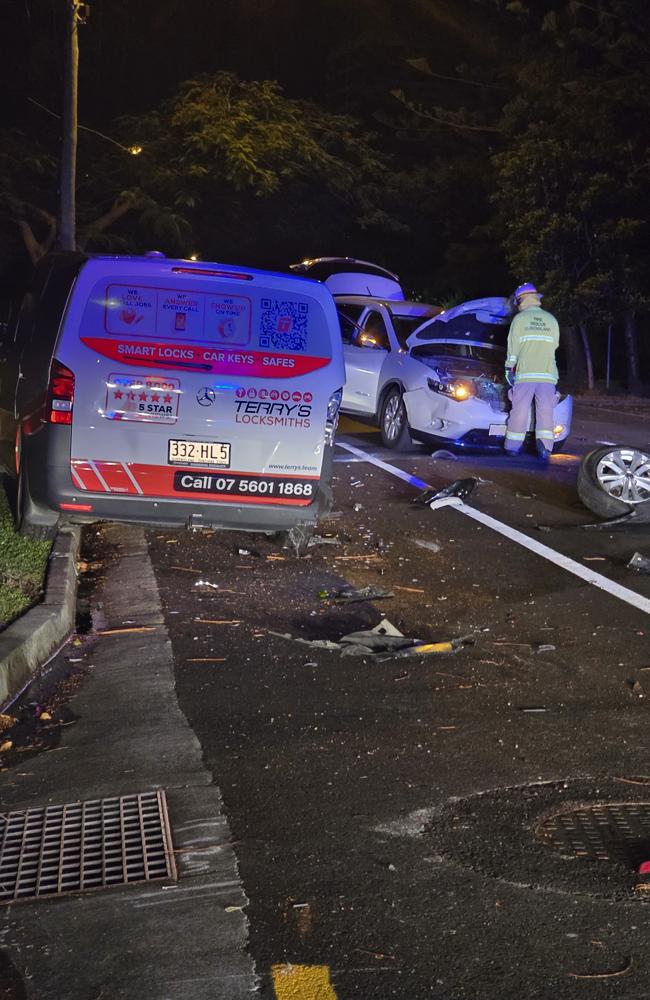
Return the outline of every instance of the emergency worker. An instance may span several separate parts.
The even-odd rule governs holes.
[[[553,447],[554,410],[558,375],[555,356],[559,343],[559,325],[554,316],[541,308],[541,295],[532,283],[519,285],[514,294],[514,304],[518,311],[511,323],[508,338],[505,378],[512,389],[510,394],[512,407],[508,420],[504,445],[507,454],[516,455],[522,448],[528,428],[531,405],[535,410],[535,431],[537,452],[541,460],[547,461]]]

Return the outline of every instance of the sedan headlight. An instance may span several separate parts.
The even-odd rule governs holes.
[[[428,377],[427,384],[430,390],[439,393],[443,394],[457,401],[465,401],[476,393],[472,384],[464,381],[441,381]]]

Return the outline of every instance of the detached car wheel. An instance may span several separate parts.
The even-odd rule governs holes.
[[[389,390],[384,399],[380,414],[380,427],[382,442],[385,447],[400,451],[408,450],[412,445],[412,441],[405,407],[401,392],[397,387]]]
[[[577,485],[578,495],[585,506],[599,517],[606,520],[625,515],[639,505],[650,501],[650,454],[631,447],[621,446],[614,447],[608,446],[594,450],[583,459],[579,471]]]

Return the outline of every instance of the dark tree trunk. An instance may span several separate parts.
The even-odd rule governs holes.
[[[586,361],[580,334],[576,326],[562,326],[561,335],[561,344],[564,349],[566,358],[568,388],[573,391],[584,390],[588,384]]]
[[[585,324],[579,324],[579,329],[586,369],[587,381],[587,386],[590,390],[594,388],[594,379],[593,364],[591,348],[588,337],[587,329]]]
[[[626,360],[626,382],[628,391],[637,394],[641,389],[641,383],[636,315],[633,308],[625,311],[623,326]]]

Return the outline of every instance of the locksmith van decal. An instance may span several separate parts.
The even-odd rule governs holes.
[[[108,376],[105,408],[103,415],[108,419],[127,421],[143,421],[153,423],[176,423],[178,416],[180,390],[180,380],[169,377],[145,376],[140,377],[129,374],[112,373]]]
[[[330,364],[331,357],[297,356],[258,351],[230,351],[189,344],[118,340],[106,338],[81,336],[80,340],[86,346],[97,353],[112,360],[139,366],[143,365],[174,370],[184,369],[219,374],[244,375],[277,379],[307,374]]]
[[[225,346],[247,346],[251,338],[251,300],[245,296],[205,293],[174,289],[111,284],[106,289],[105,301],[104,328],[108,334],[133,334],[137,336],[182,338]]]

